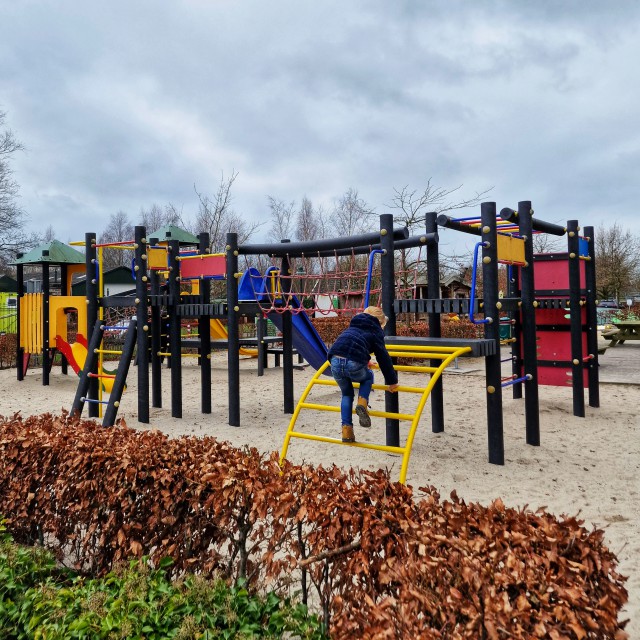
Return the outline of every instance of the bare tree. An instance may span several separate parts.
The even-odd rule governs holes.
[[[18,206],[19,186],[13,176],[11,161],[13,155],[24,149],[23,145],[16,139],[12,131],[7,129],[3,130],[6,114],[0,110],[0,266],[5,266],[15,258],[15,252],[35,245],[40,240],[38,236],[34,235],[29,236],[25,231],[26,213]]]
[[[564,242],[560,237],[544,233],[534,233],[532,239],[533,248],[534,254],[554,253],[566,251],[566,239]]]
[[[103,232],[98,239],[99,244],[112,243],[119,243],[127,241],[133,241],[134,235],[134,231],[133,226],[129,220],[128,215],[123,211],[118,211],[110,216],[110,220]],[[133,251],[118,249],[103,248],[103,269],[107,269],[119,266],[129,266],[133,255]]]
[[[43,243],[47,243],[52,241],[52,240],[56,239],[56,234],[53,225],[50,224],[46,229],[45,231],[42,239]]]
[[[212,251],[222,251],[226,244],[226,234],[231,231],[238,234],[238,244],[245,244],[264,223],[246,220],[241,214],[234,211],[231,205],[232,201],[231,189],[238,175],[237,172],[232,171],[231,176],[225,179],[223,172],[215,195],[210,197],[195,190],[199,200],[199,209],[193,231],[196,234],[203,232],[209,233]]]
[[[353,188],[349,188],[335,203],[330,218],[333,234],[337,236],[349,236],[361,234],[368,231],[372,231],[375,225],[372,216],[374,210],[364,199],[360,198],[357,190]]]
[[[296,229],[296,238],[300,241],[307,241],[314,240],[320,237],[321,228],[318,223],[317,216],[312,203],[306,196],[304,196],[297,216]]]
[[[154,203],[147,209],[141,207],[138,225],[145,226],[148,236],[165,225],[177,225],[181,224],[181,215],[174,205],[168,204],[163,207]]]
[[[283,239],[289,239],[292,237],[295,215],[295,201],[292,201],[288,204],[271,196],[268,196],[270,215],[272,223],[267,235],[267,239],[274,242],[278,242]]]
[[[619,299],[621,295],[637,288],[640,277],[640,238],[629,231],[624,229],[616,222],[611,227],[599,226],[595,233],[595,243],[597,282],[597,291],[599,299]]]
[[[424,230],[426,213],[432,211],[443,213],[477,205],[494,187],[475,193],[474,197],[456,199],[463,185],[449,189],[435,186],[430,177],[423,190],[412,189],[407,185],[401,188],[394,188],[394,195],[387,206],[397,211],[393,220],[406,226],[413,232],[419,232]],[[420,256],[415,250],[402,251],[401,261],[407,273],[416,269],[420,279],[425,271],[424,256]],[[448,256],[441,255],[440,264],[441,278],[460,272],[464,264],[468,264],[467,259],[456,255]]]
[[[410,230],[423,229],[425,221],[425,214],[430,211],[435,211],[443,213],[477,205],[494,187],[489,188],[477,193],[471,198],[455,200],[455,197],[463,185],[450,189],[433,186],[431,178],[428,178],[426,187],[421,191],[405,186],[399,189],[394,187],[394,195],[387,206],[398,211],[394,216],[395,220],[407,226]]]

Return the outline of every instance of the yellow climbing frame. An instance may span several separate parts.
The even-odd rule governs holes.
[[[391,357],[441,361],[438,366],[409,365],[395,365],[396,371],[430,373],[429,383],[424,387],[416,387],[401,385],[397,388],[399,393],[412,393],[421,395],[414,414],[379,411],[369,411],[370,416],[395,419],[411,423],[404,447],[355,442],[351,443],[344,443],[339,439],[300,432],[295,430],[295,425],[302,409],[310,410],[340,412],[339,406],[311,403],[306,401],[314,385],[337,386],[335,380],[320,378],[330,365],[329,361],[321,366],[308,384],[298,403],[288,427],[280,457],[280,465],[285,460],[291,438],[298,438],[354,447],[364,448],[393,453],[402,454],[402,462],[399,481],[405,483],[410,455],[417,427],[428,398],[432,390],[445,368],[457,358],[471,351],[471,347],[425,346],[410,346],[392,345],[387,349]],[[372,389],[387,390],[387,385],[374,384]],[[354,387],[360,387],[355,382]]]

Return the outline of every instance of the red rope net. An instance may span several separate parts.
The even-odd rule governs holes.
[[[367,289],[369,293],[368,305],[381,306],[381,286],[380,257],[376,256],[369,276],[369,254],[359,255],[352,254],[345,256],[303,256],[272,260],[263,256],[246,257],[245,280],[245,292],[248,282],[251,293],[248,297],[255,299],[263,313],[290,311],[295,314],[304,312],[315,317],[332,316],[344,314],[353,315],[362,311],[365,306]],[[402,255],[395,266],[396,298],[414,297],[420,260],[413,261],[408,269]],[[283,274],[283,265],[287,272]]]

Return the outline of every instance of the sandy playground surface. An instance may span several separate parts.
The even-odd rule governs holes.
[[[618,555],[620,572],[628,577],[629,603],[622,616],[632,620],[627,628],[631,638],[640,637],[640,344],[625,343],[601,357],[601,383],[601,408],[586,407],[586,419],[572,416],[571,388],[540,387],[541,447],[527,446],[524,435],[524,400],[513,400],[508,389],[504,393],[505,466],[487,464],[487,439],[482,360],[460,359],[459,370],[444,373],[446,432],[432,434],[428,406],[423,415],[414,445],[406,481],[416,488],[433,484],[445,499],[454,488],[462,499],[487,504],[499,496],[509,506],[545,507],[554,514],[579,515],[587,527],[603,528],[610,548]],[[135,368],[131,372],[119,414],[134,428],[156,428],[171,435],[215,436],[239,446],[249,444],[263,451],[280,450],[290,417],[283,413],[282,369],[271,367],[258,379],[255,359],[241,358],[241,428],[227,425],[226,352],[212,354],[213,414],[201,415],[198,368],[191,358],[183,361],[183,419],[170,418],[169,370],[163,372],[164,409],[151,409],[151,425],[137,423]],[[22,384],[15,380],[15,369],[0,371],[0,415],[54,413],[70,408],[78,381],[73,374],[65,376],[54,366],[49,387],[43,387],[40,370],[30,370]],[[389,469],[394,480],[399,476],[400,457],[374,451],[293,439],[287,456],[293,461]],[[339,437],[340,423],[337,412],[302,412],[297,428],[308,432]],[[356,428],[356,439],[384,443],[384,421],[374,418],[372,430]],[[315,387],[309,401],[338,405],[339,395],[332,387]],[[296,401],[314,372],[309,367],[294,372]],[[418,385],[425,383],[415,374],[400,374],[401,383]],[[373,409],[384,409],[383,393],[375,391],[370,399]],[[401,396],[401,411],[410,409],[410,397]]]

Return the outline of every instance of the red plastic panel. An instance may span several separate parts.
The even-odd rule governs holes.
[[[536,260],[534,256],[534,278],[536,290],[569,290],[569,272],[568,259],[546,260]],[[584,261],[580,260],[580,287],[585,288],[585,265]]]
[[[226,257],[223,255],[208,255],[180,260],[180,275],[182,279],[210,277],[217,276],[224,276],[226,273]]]

